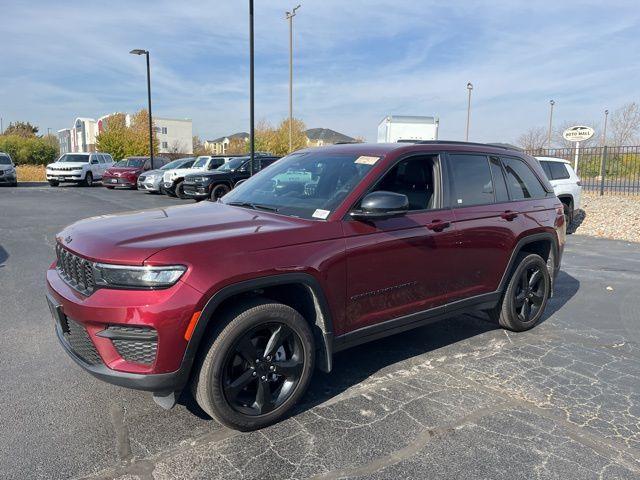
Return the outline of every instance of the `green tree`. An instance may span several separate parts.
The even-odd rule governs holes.
[[[260,122],[257,126],[255,135],[256,151],[270,152],[276,155],[285,155],[289,153],[289,120],[285,119],[280,122],[277,128],[273,128],[268,122],[264,121]],[[293,119],[292,142],[292,152],[307,147],[307,138],[305,132],[306,128],[304,122],[298,119]]]
[[[149,138],[149,124],[148,113],[145,108],[134,114],[131,120],[130,133],[131,133],[130,146],[129,144],[130,149],[127,154],[128,156],[137,155],[150,155]],[[159,144],[155,130],[155,126],[153,126],[153,143],[154,153],[158,152]]]
[[[18,121],[14,123],[10,123],[3,133],[6,135],[15,135],[26,138],[31,137],[35,137],[39,131],[38,127],[34,126],[28,122]]]
[[[7,152],[13,159],[15,163],[19,165],[28,164],[45,165],[54,161],[59,154],[59,147],[57,143],[54,143],[47,139],[33,136],[29,137],[25,137],[14,134],[8,135],[0,135],[0,151]]]
[[[134,115],[129,126],[126,125],[126,116],[123,114],[116,114],[108,118],[103,131],[96,138],[97,149],[102,152],[110,153],[116,161],[125,157],[132,156],[147,156],[150,154],[149,141],[149,130],[148,115],[146,110],[141,110]],[[158,150],[158,140],[154,131],[154,155]]]

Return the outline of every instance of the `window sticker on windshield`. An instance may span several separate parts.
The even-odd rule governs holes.
[[[325,219],[329,216],[330,212],[331,211],[320,209],[316,209],[312,215],[313,218],[324,219]]]
[[[380,157],[370,156],[359,156],[355,161],[356,164],[373,165],[378,161]]]

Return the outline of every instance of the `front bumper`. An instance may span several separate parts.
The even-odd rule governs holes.
[[[2,174],[4,175],[0,175],[0,184],[5,183],[13,184],[17,182],[17,178],[16,174],[6,175],[8,174]]]
[[[143,181],[138,180],[137,185],[138,189],[146,191],[156,192],[160,191],[160,188],[162,183],[162,179],[160,177],[159,179],[149,180],[146,179]]]
[[[200,310],[201,294],[186,284],[181,282],[166,290],[146,291],[100,289],[87,297],[74,290],[61,279],[56,269],[52,266],[47,273],[47,300],[54,318],[56,334],[64,349],[78,365],[101,380],[124,387],[161,393],[180,391],[186,385],[193,358],[185,354],[188,341],[183,337],[193,313]],[[112,331],[114,327],[121,330],[144,328],[158,333],[154,360],[145,364],[125,359],[115,339],[104,333]],[[70,324],[80,339],[69,334]]]
[[[57,172],[48,170],[46,173],[46,177],[47,181],[70,182],[76,182],[83,181],[84,177],[83,173],[78,171],[68,172]]]
[[[189,184],[185,183],[183,186],[183,190],[185,195],[191,198],[201,199],[208,198],[210,194],[209,188],[207,185]]]
[[[137,180],[128,178],[118,177],[103,177],[102,182],[104,186],[132,187],[135,187],[137,184]]]

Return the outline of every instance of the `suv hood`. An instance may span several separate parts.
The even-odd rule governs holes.
[[[331,223],[300,219],[217,203],[202,202],[197,204],[111,215],[89,218],[70,225],[57,235],[56,240],[72,251],[90,260],[112,263],[139,265],[151,256],[163,250],[176,248],[176,258],[180,261],[189,253],[203,248],[212,249],[216,255],[230,255],[235,253],[262,250],[318,240],[327,237]]]

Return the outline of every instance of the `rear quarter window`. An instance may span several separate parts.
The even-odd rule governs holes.
[[[548,162],[551,173],[551,179],[556,180],[567,179],[571,177],[568,170],[566,164],[559,162]]]
[[[508,190],[512,200],[521,200],[539,198],[544,198],[547,193],[541,182],[528,165],[523,161],[519,159],[508,157],[502,157],[502,161],[505,169]]]

